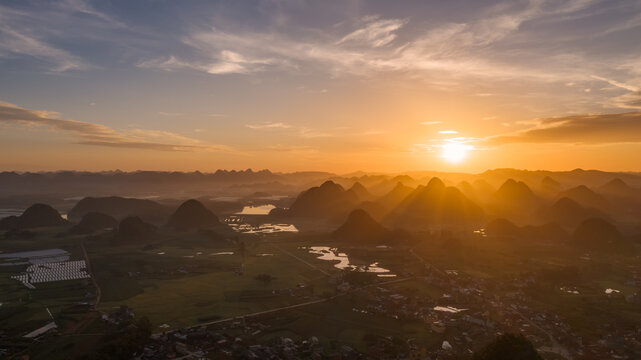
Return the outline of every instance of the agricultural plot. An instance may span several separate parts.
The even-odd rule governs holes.
[[[27,287],[32,289],[35,288],[33,284],[58,281],[81,279],[90,278],[90,274],[87,272],[86,265],[84,260],[79,260],[75,261],[69,261],[45,263],[34,264],[29,266],[23,274],[12,276],[12,278],[21,282]]]

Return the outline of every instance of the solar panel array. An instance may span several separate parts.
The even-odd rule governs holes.
[[[78,260],[76,261],[69,261],[42,263],[30,265],[23,274],[12,276],[13,279],[20,281],[29,288],[36,288],[31,284],[70,280],[89,278],[91,277],[87,271],[86,265],[84,260]]]

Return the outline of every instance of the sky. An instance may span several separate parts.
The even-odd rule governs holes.
[[[132,170],[211,171],[218,169],[270,169],[274,171],[393,172],[420,170],[479,172],[493,168],[568,170],[576,168],[641,172],[641,163],[634,154],[641,154],[641,0],[426,1],[239,1],[51,1],[0,0],[0,170],[31,171],[72,170]]]

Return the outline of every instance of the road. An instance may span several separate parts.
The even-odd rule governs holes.
[[[91,278],[93,284],[96,290],[96,297],[94,301],[94,309],[96,309],[101,299],[101,290],[92,271],[91,266],[90,260],[88,254],[84,245],[84,241],[82,239],[80,242],[81,249],[82,249],[85,260],[87,271],[89,274]]]
[[[227,322],[243,318],[253,317],[297,308],[311,305],[330,301],[339,297],[344,296],[350,293],[374,286],[381,286],[407,281],[415,278],[413,277],[407,277],[409,278],[404,278],[369,284],[361,287],[355,288],[343,293],[335,295],[331,297],[282,307],[251,313],[240,315],[233,317],[222,319],[181,328],[180,330],[185,330]],[[153,334],[156,335],[160,335],[164,332]],[[178,330],[174,330],[170,331],[166,331],[170,333]]]

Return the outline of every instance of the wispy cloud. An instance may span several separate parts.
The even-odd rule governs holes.
[[[162,112],[162,111],[157,113],[158,115],[168,117],[178,117],[186,115],[184,113],[168,112]]]
[[[14,7],[0,5],[0,57],[13,57],[17,58],[26,57],[39,60],[46,64],[49,71],[60,72],[71,70],[87,70],[95,67],[87,62],[84,58],[72,49],[61,47],[59,43],[64,43],[70,35],[76,38],[86,37],[96,39],[96,30],[103,31],[107,28],[114,29],[130,29],[125,24],[110,16],[94,8],[89,2],[82,0],[66,0],[58,2],[37,4],[34,8]],[[67,34],[63,29],[68,29],[70,24],[80,24],[84,27],[82,31],[72,30],[73,34]],[[83,17],[90,17],[91,21],[84,21]],[[115,43],[115,39],[110,39]]]
[[[287,129],[292,127],[293,126],[280,122],[264,122],[266,123],[248,124],[244,125],[248,128],[256,130],[263,129]]]
[[[610,98],[606,100],[605,105],[611,107],[629,109],[641,109],[641,87],[605,78],[598,76],[592,75],[591,77],[598,80],[604,81],[615,87],[628,91],[627,93]]]
[[[266,147],[266,150],[278,152],[307,152],[305,153],[312,152],[318,152],[318,149],[310,146],[285,145],[277,144],[278,145],[273,145]]]
[[[31,127],[38,126],[44,126],[53,130],[71,134],[77,139],[76,144],[139,149],[166,151],[232,151],[228,146],[207,144],[201,141],[170,132],[144,129],[133,129],[126,131],[119,131],[103,125],[79,121],[62,119],[55,113],[46,111],[32,110],[6,103],[0,102],[0,123],[22,125]]]
[[[12,55],[24,55],[44,61],[51,64],[50,70],[60,72],[70,70],[77,70],[89,68],[84,61],[68,52],[50,45],[44,41],[31,34],[19,29],[15,29],[3,23],[4,16],[2,15],[3,9],[0,9],[0,57],[4,52],[5,56]]]
[[[407,20],[401,19],[380,19],[380,16],[369,16],[363,19],[365,26],[354,31],[345,36],[337,42],[337,44],[348,43],[364,43],[367,45],[374,47],[380,47],[390,44],[396,37],[395,32],[408,22]]]
[[[628,142],[637,143],[641,142],[641,112],[629,112],[627,113],[603,114],[590,114],[539,119],[536,126],[518,132],[491,137],[487,139],[489,145],[500,145],[512,143],[572,143],[589,144],[622,143]]]
[[[434,83],[442,83],[444,78],[457,78],[471,77],[498,80],[526,79],[547,82],[560,81],[564,83],[587,79],[583,69],[577,69],[578,55],[552,54],[554,67],[549,66],[550,59],[542,66],[530,63],[532,56],[522,52],[525,57],[520,61],[502,56],[494,48],[511,37],[515,37],[524,23],[538,19],[570,14],[584,10],[591,5],[592,1],[572,0],[561,3],[533,0],[528,2],[506,3],[494,6],[480,13],[477,18],[464,23],[442,23],[426,30],[416,24],[410,29],[409,19],[370,16],[362,19],[344,35],[326,32],[304,29],[295,33],[268,31],[257,32],[244,30],[230,32],[218,27],[203,28],[190,32],[181,40],[195,51],[190,61],[184,56],[170,55],[140,62],[137,66],[170,70],[182,68],[194,69],[212,74],[250,73],[268,70],[290,70],[299,73],[307,68],[324,69],[333,76],[342,74],[357,75],[370,75],[383,72],[395,72]],[[402,43],[397,44],[397,32],[409,27]],[[479,92],[478,96],[490,96],[491,92]],[[510,57],[521,55],[517,52],[511,52]]]
[[[428,126],[440,124],[443,122],[439,121],[424,121],[419,124]]]

